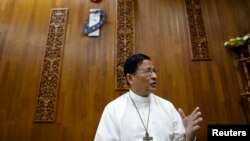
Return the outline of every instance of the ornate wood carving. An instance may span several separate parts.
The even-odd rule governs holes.
[[[57,95],[59,87],[60,74],[64,43],[67,24],[67,17],[68,9],[66,8],[53,8],[55,9],[51,9],[49,27],[45,52],[41,77],[39,90],[38,94],[36,107],[35,114],[35,122],[51,122],[55,120],[56,106]]]
[[[207,44],[207,39],[204,24],[203,20],[201,7],[200,2],[199,0],[185,0],[187,13],[188,18],[189,28],[191,39],[192,46],[191,48],[191,52],[192,60],[210,60],[211,58],[211,52]]]
[[[243,102],[243,104],[246,108],[247,109],[246,112],[247,117],[250,118],[250,77],[249,73],[250,67],[249,69],[250,57],[250,41],[249,39],[249,43],[237,47],[233,47],[236,48],[233,50],[238,52],[236,53],[239,53],[240,59],[238,61],[242,66],[242,70],[243,82],[245,86],[245,89],[243,93],[241,93],[242,98]]]
[[[116,63],[115,86],[117,90],[120,90],[127,89],[127,85],[125,77],[123,75],[123,65],[127,57],[135,53],[134,40],[134,0],[117,0],[117,40],[116,45],[117,49],[116,54]]]

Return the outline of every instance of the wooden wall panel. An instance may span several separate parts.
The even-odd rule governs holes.
[[[212,61],[200,61],[196,62],[192,61],[189,52],[191,44],[189,39],[188,24],[184,1],[180,0],[176,1],[172,1],[160,0],[156,2],[145,0],[145,5],[137,1],[135,11],[136,15],[135,30],[135,41],[136,51],[148,54],[152,57],[156,65],[160,69],[158,76],[159,84],[157,94],[172,101],[178,107],[182,107],[187,112],[191,112],[195,106],[200,106],[203,113],[204,121],[198,135],[199,140],[205,141],[207,134],[207,124],[243,124],[248,123],[244,110],[247,110],[242,107],[239,94],[243,91],[237,63],[230,52],[223,47],[223,42],[230,38],[246,34],[250,29],[249,21],[246,17],[250,2],[245,1],[241,1],[242,7],[239,3],[224,1],[215,1],[201,0],[205,29],[207,33],[208,40],[208,44],[212,51]],[[244,20],[238,17],[244,17]]]
[[[104,0],[98,4],[92,3],[88,0],[58,0],[54,1],[48,0],[0,0],[0,7],[0,133],[0,141],[14,140],[29,141],[83,141],[92,141],[104,107],[108,102],[121,95],[125,91],[115,91],[114,83],[116,27],[116,0]],[[200,0],[208,42],[212,52],[212,61],[191,62],[190,51],[190,38],[184,0],[159,0],[155,1],[147,0],[141,1],[135,0],[135,44],[136,52],[141,52],[151,56],[155,64],[160,70],[158,76],[159,86],[156,94],[173,102],[177,107],[181,107],[188,113],[196,106],[200,106],[203,113],[204,121],[198,135],[199,140],[206,141],[207,124],[218,123],[232,124],[230,123],[243,124],[248,123],[247,119],[244,114],[244,110],[240,103],[239,95],[243,90],[237,64],[234,60],[234,56],[223,47],[223,42],[230,38],[250,32],[250,23],[249,14],[250,4],[249,0],[232,1]],[[33,123],[33,117],[43,60],[47,35],[50,8],[69,8],[67,31],[64,49],[60,86],[58,95],[56,119],[54,123]],[[81,35],[84,21],[87,17],[90,8],[102,8],[107,14],[107,21],[101,30],[101,36],[92,38]]]

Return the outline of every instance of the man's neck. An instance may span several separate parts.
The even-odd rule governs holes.
[[[139,96],[146,97],[148,97],[150,93],[144,93],[135,91],[137,90],[130,89],[132,92]]]

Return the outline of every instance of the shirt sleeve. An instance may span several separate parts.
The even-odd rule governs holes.
[[[111,104],[108,104],[105,108],[100,121],[98,126],[94,141],[120,141],[119,135],[119,131],[117,123],[115,116],[115,110],[113,109]]]
[[[177,110],[173,107],[172,112],[174,116],[173,119],[174,119],[173,126],[174,131],[173,134],[173,141],[185,141],[185,129],[184,125],[182,121],[182,119]]]

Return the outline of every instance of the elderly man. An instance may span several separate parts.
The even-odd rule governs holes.
[[[153,140],[158,141],[191,141],[195,140],[195,133],[200,128],[199,123],[202,121],[201,114],[199,107],[196,107],[190,115],[185,116],[184,112],[180,109],[177,111],[171,102],[158,96],[153,93],[156,89],[157,83],[157,70],[154,66],[153,63],[149,57],[143,54],[134,54],[127,59],[124,65],[124,73],[130,90],[108,104],[105,108],[98,127],[95,137],[95,141],[149,141]]]

